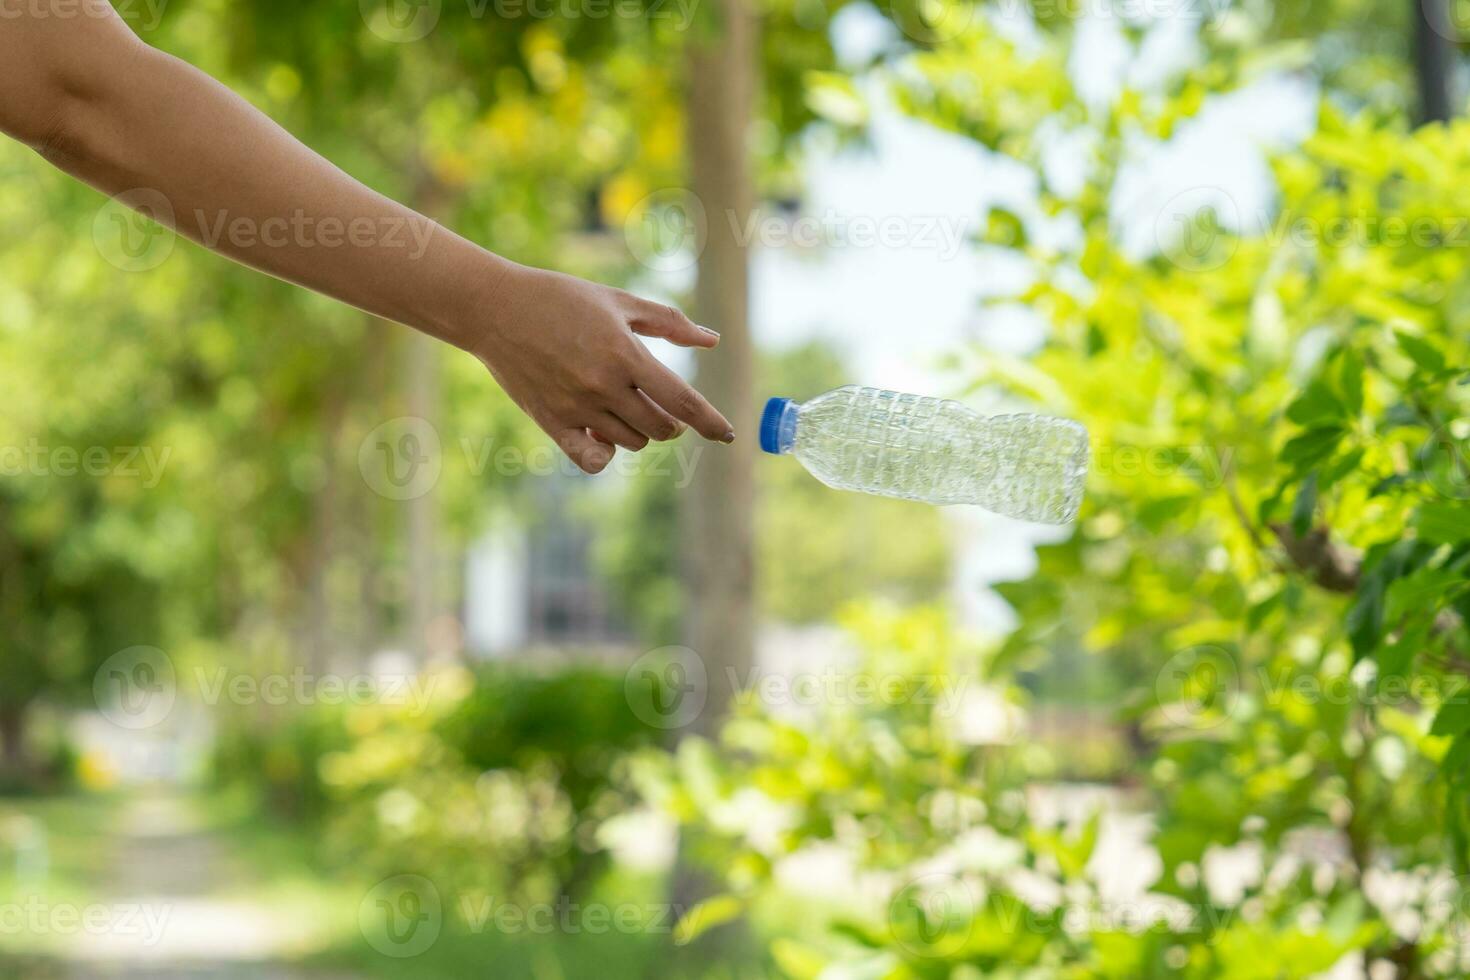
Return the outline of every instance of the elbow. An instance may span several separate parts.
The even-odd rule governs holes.
[[[58,66],[45,81],[45,96],[39,101],[45,107],[27,141],[41,156],[56,166],[73,173],[85,172],[91,164],[105,155],[110,135],[123,121],[117,118],[118,94],[128,88],[129,72],[135,68],[135,60],[149,50],[132,36],[123,44],[110,45],[104,56],[84,63],[74,61]]]
[[[57,104],[48,121],[39,128],[33,138],[26,141],[40,156],[55,166],[68,171],[73,170],[84,156],[74,136],[75,130],[73,120],[65,107]]]

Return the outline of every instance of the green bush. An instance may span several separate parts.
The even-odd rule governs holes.
[[[437,730],[470,766],[480,770],[529,769],[548,764],[557,771],[559,785],[579,811],[589,806],[606,786],[619,754],[650,742],[654,732],[633,714],[626,700],[623,673],[581,666],[546,672],[515,665],[486,667],[476,671],[474,691],[445,716]]]
[[[465,893],[522,891],[539,896],[582,891],[607,868],[595,835],[601,820],[626,809],[620,760],[629,750],[650,745],[658,735],[635,717],[627,702],[621,673],[582,665],[547,671],[521,665],[491,665],[474,672],[454,668],[425,675],[423,689],[433,693],[427,704],[317,706],[271,717],[242,716],[219,740],[215,767],[224,781],[248,781],[275,815],[306,821],[320,832],[329,858],[370,872],[399,873],[407,869]]]

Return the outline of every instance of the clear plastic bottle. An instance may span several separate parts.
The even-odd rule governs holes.
[[[1074,520],[1081,502],[1089,458],[1087,429],[1075,421],[1029,414],[985,417],[954,401],[847,385],[798,404],[784,397],[769,400],[761,424],[761,446],[767,453],[794,455],[815,476],[830,487],[940,504],[977,504],[1002,515],[1040,523],[1063,524]]]

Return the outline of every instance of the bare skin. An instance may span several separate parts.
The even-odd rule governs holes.
[[[679,435],[687,425],[709,440],[733,442],[732,426],[697,391],[656,360],[635,336],[657,337],[683,347],[712,348],[719,335],[693,323],[679,311],[607,286],[524,266],[495,255],[357,182],[210,77],[139,40],[104,0],[0,0],[0,129],[74,176],[237,262],[426,333],[478,356],[509,395],[585,472],[598,473],[612,460],[614,444],[632,450]]]

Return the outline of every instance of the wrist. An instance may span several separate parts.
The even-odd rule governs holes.
[[[500,347],[507,332],[513,324],[514,297],[522,290],[528,268],[487,251],[490,261],[472,293],[473,308],[468,313],[468,322],[474,324],[474,336],[471,352],[485,360]]]
[[[501,316],[519,265],[459,238],[464,247],[457,260],[446,264],[444,281],[436,292],[442,300],[431,319],[430,327],[437,336],[456,347],[483,359],[496,345],[495,336],[502,327]]]

